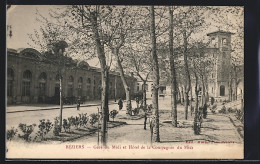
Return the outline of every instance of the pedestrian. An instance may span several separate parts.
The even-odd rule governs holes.
[[[138,109],[139,107],[139,97],[137,95],[136,99],[136,103]]]
[[[78,98],[77,105],[77,110],[80,110],[80,100]]]
[[[213,105],[215,101],[213,96],[212,98],[211,96],[211,105]]]
[[[123,102],[121,98],[120,97],[118,102],[119,108],[120,111],[123,107]]]

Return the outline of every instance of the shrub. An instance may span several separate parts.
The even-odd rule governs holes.
[[[139,113],[139,109],[137,108],[135,108],[132,110],[134,115],[138,115]]]
[[[53,126],[53,125],[49,120],[45,121],[45,119],[41,119],[43,120],[40,120],[40,124],[38,125],[38,129],[39,128],[37,133],[36,134],[35,140],[36,139],[37,139],[39,136],[41,141],[45,139],[44,137],[45,137],[47,133],[49,133]]]
[[[211,108],[211,111],[214,115],[216,113],[217,105],[218,104],[214,104]]]
[[[85,126],[86,128],[88,120],[87,113],[83,114],[84,113],[80,114],[79,115],[79,126],[82,127],[80,126]]]
[[[151,112],[153,108],[152,104],[148,105],[147,110],[148,108],[148,112]]]
[[[61,130],[59,122],[59,117],[55,117],[54,120],[54,125],[53,134],[56,136],[58,136]]]
[[[65,131],[66,132],[70,131],[70,128],[71,124],[66,120],[68,119],[63,119],[63,127]]]
[[[77,130],[80,123],[79,117],[75,116],[77,117],[70,116],[72,117],[68,118],[69,124],[75,126],[76,128]]]
[[[96,113],[94,113],[90,114],[89,118],[90,116],[89,122],[91,125],[92,126],[98,121],[99,117],[100,116]]]
[[[216,109],[217,108],[217,104],[214,104],[212,107],[212,109]]]
[[[221,109],[220,111],[219,109],[219,113],[227,114],[226,113],[226,107],[223,105]]]
[[[15,128],[13,127],[12,126],[10,130],[7,130],[7,140],[12,140],[17,133],[19,131],[17,129],[13,129]]]
[[[19,126],[20,130],[22,131],[23,135],[18,134],[18,137],[23,139],[28,142],[32,140],[31,139],[30,135],[33,131],[35,126],[36,126],[36,124],[28,125],[20,123]]]
[[[243,124],[244,120],[244,114],[242,110],[236,110],[236,115],[235,115],[237,119],[241,121]]]
[[[230,113],[235,113],[236,111],[236,109],[228,108],[227,112],[228,111]]]
[[[113,122],[114,120],[114,119],[118,113],[118,111],[116,110],[112,110],[109,114],[112,119],[113,117]]]

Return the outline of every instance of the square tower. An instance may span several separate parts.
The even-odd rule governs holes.
[[[217,54],[215,56],[215,62],[216,60],[214,67],[214,87],[215,93],[214,91],[214,96],[226,99],[229,95],[228,90],[228,86],[231,67],[231,51],[232,53],[231,44],[231,37],[234,33],[222,31],[220,30],[215,32],[209,33],[206,35],[210,37],[210,47],[208,48],[213,48],[217,50]]]

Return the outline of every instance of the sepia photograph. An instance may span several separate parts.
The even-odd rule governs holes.
[[[6,159],[192,159],[244,159],[244,6],[168,6],[100,5],[6,5],[6,12],[6,143]]]

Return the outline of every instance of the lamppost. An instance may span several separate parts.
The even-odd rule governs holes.
[[[66,47],[67,49],[68,45],[65,41],[59,41],[55,43],[53,49],[55,54],[58,55],[59,60],[58,65],[59,63],[59,74],[60,90],[60,118],[59,116],[60,120],[60,129],[59,129],[61,133],[62,127],[62,117],[63,103],[62,98],[63,94],[62,79],[63,79],[62,74],[62,70],[63,70],[65,66],[65,62],[66,58],[64,56],[64,52]]]

